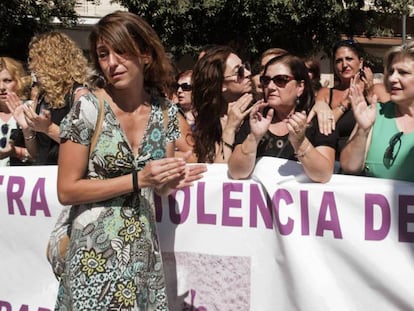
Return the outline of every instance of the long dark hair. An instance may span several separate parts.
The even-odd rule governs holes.
[[[338,74],[336,69],[335,64],[336,53],[339,48],[344,47],[348,48],[356,54],[359,60],[364,59],[365,55],[365,52],[361,45],[357,42],[352,39],[347,39],[338,41],[333,45],[332,50],[332,59],[334,63],[334,77],[336,81],[340,81],[340,77]]]
[[[194,137],[195,143],[194,150],[198,158],[198,162],[214,162],[215,154],[215,144],[221,141],[222,131],[220,122],[220,118],[226,114],[228,104],[225,100],[222,93],[222,88],[224,80],[224,74],[226,67],[226,60],[233,51],[230,47],[224,46],[216,46],[209,49],[205,55],[197,61],[193,69],[193,90],[192,94],[195,113],[195,128]]]
[[[303,60],[296,56],[289,54],[285,54],[283,55],[274,57],[267,62],[264,69],[264,75],[266,74],[269,67],[270,66],[276,63],[281,63],[287,66],[290,70],[295,80],[299,82],[303,80],[304,86],[303,93],[298,97],[299,101],[296,107],[295,106],[295,111],[306,111],[308,114],[314,103],[314,94],[311,82],[308,74],[308,70]]]

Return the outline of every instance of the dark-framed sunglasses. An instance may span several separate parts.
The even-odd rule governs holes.
[[[5,148],[7,143],[7,139],[6,137],[2,137],[0,140],[0,146],[1,148]]]
[[[244,80],[247,76],[246,74],[246,70],[249,71],[251,71],[250,63],[246,62],[238,67],[237,66],[237,71],[233,74],[225,76],[223,77],[225,78],[234,77],[232,76],[237,76],[237,80],[240,81]]]
[[[0,140],[0,146],[1,148],[5,148],[7,143],[7,136],[9,129],[9,125],[6,123],[4,123],[1,127],[1,132],[3,136]]]
[[[1,131],[3,135],[7,135],[9,130],[9,125],[6,123],[4,123],[1,127]]]
[[[272,77],[266,76],[267,75],[264,75],[260,76],[260,82],[263,87],[268,87],[271,81],[278,87],[281,88],[285,88],[287,84],[288,83],[293,80],[295,80],[296,79],[292,76],[288,75],[276,75]]]
[[[398,132],[390,138],[389,144],[384,153],[383,159],[383,163],[386,168],[390,168],[393,164],[395,160],[401,146],[401,137],[403,134],[403,132]],[[398,149],[397,149],[395,154],[394,155],[394,150],[397,145],[398,143]]]
[[[192,85],[188,83],[184,83],[180,84],[179,83],[175,83],[174,85],[174,89],[178,91],[179,87],[180,88],[184,91],[191,91],[192,89]]]

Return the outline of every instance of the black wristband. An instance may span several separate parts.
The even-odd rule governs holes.
[[[133,188],[133,192],[137,192],[139,191],[138,180],[138,172],[137,170],[133,170],[132,175]]]
[[[222,139],[222,141],[223,145],[227,147],[233,151],[234,149],[234,143],[233,145],[228,143]]]

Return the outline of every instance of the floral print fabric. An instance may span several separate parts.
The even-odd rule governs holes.
[[[78,215],[72,224],[71,241],[67,255],[65,271],[61,278],[55,310],[63,311],[72,310],[168,310],[163,268],[155,224],[153,193],[151,188],[144,188],[138,193],[132,193],[101,202],[73,207]],[[146,162],[165,157],[165,143],[174,140],[180,135],[176,116],[177,108],[164,98],[153,98],[151,105],[151,115],[139,151],[139,155],[135,157],[115,115],[108,104],[104,102],[104,122],[96,145],[90,156],[87,178],[94,179],[106,179],[128,174],[134,169],[142,169]],[[85,145],[89,145],[97,119],[99,102],[91,93],[82,97],[72,108],[69,114],[61,123],[61,137]],[[168,115],[168,127],[164,120],[163,107],[167,107]]]

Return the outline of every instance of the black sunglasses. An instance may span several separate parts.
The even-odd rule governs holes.
[[[181,87],[182,90],[185,91],[191,91],[192,89],[192,85],[188,83],[184,83],[180,84],[179,83],[175,83],[174,88],[177,90]]]
[[[335,43],[336,45],[345,44],[352,45],[356,43],[353,39],[343,39],[345,40],[340,40]]]
[[[237,72],[233,74],[225,76],[223,77],[226,78],[236,76],[238,81],[242,81],[246,76],[246,70],[251,71],[250,66],[250,64],[246,62],[247,63],[245,63],[241,65],[237,68]]]
[[[280,88],[285,88],[288,82],[289,82],[296,79],[292,76],[288,75],[278,75],[271,77],[263,75],[264,76],[260,76],[260,82],[263,87],[268,87],[271,81],[273,81],[276,86]]]
[[[5,148],[7,143],[7,139],[6,137],[2,137],[0,140],[0,146],[1,148]]]
[[[389,145],[384,152],[383,163],[386,168],[390,168],[393,164],[395,160],[401,145],[401,137],[403,134],[403,132],[399,132],[394,135],[390,138]],[[397,151],[395,155],[394,154],[394,150],[397,144],[399,142]]]
[[[3,135],[3,136],[0,140],[0,146],[1,148],[5,148],[7,143],[7,138],[8,137],[4,136],[8,134],[9,127],[10,126],[6,123],[1,126],[1,131]]]
[[[9,129],[9,125],[6,123],[4,123],[1,127],[1,131],[3,135],[7,135]]]

